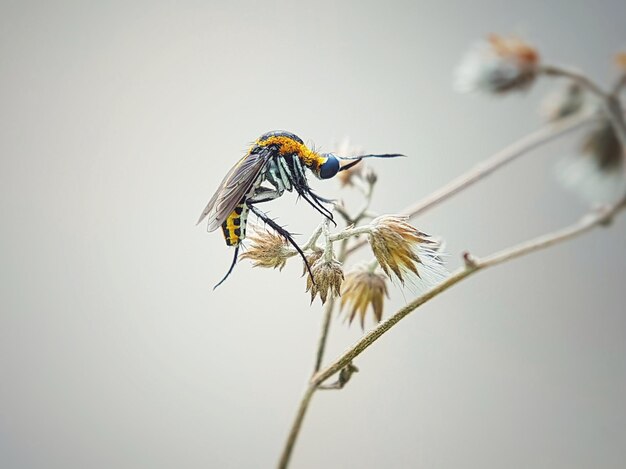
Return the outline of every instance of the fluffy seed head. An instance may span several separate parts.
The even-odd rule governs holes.
[[[382,317],[384,300],[388,293],[386,282],[387,278],[383,275],[375,272],[371,272],[367,267],[357,267],[346,275],[345,281],[342,286],[341,297],[341,309],[347,306],[347,316],[350,324],[358,313],[362,329],[363,328],[367,310],[370,305],[377,323],[381,321]]]
[[[254,267],[277,268],[280,270],[285,266],[286,262],[290,255],[287,243],[282,237],[272,232],[255,228],[253,233],[248,237],[252,242],[247,251],[241,254],[241,259],[248,259],[252,261]]]
[[[391,279],[397,278],[404,285],[405,279],[409,279],[413,284],[421,283],[427,286],[437,283],[443,279],[447,274],[441,258],[440,244],[428,235],[418,230],[407,222],[409,217],[385,215],[372,220],[369,241],[374,254],[385,274]]]
[[[536,76],[539,62],[539,55],[536,49],[527,43],[516,37],[505,37],[491,34],[488,39],[476,43],[465,55],[456,71],[456,78],[455,89],[460,92],[470,92],[479,91],[494,94],[501,94],[509,91],[525,89],[533,82]]]

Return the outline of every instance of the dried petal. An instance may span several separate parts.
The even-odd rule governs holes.
[[[358,313],[362,329],[363,327],[368,306],[371,306],[376,322],[380,322],[382,318],[384,299],[388,294],[386,283],[386,278],[384,275],[370,271],[364,267],[357,267],[356,269],[347,274],[342,287],[341,310],[348,305],[348,319],[350,324]]]
[[[408,217],[384,215],[372,221],[369,239],[372,250],[385,274],[391,279],[396,278],[404,285],[406,278],[413,284],[421,283],[427,286],[438,282],[447,275],[441,258],[440,245],[428,235],[421,232],[408,223]]]
[[[321,257],[324,251],[320,250],[315,250],[317,251],[312,251],[309,253],[305,255],[306,261],[306,265],[303,260],[303,271],[302,275],[308,275],[308,272],[307,263],[309,267],[313,266]]]

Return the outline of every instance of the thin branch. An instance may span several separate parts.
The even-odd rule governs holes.
[[[540,72],[548,76],[565,77],[577,83],[591,93],[597,96],[600,100],[617,134],[623,148],[626,148],[626,121],[625,121],[618,95],[614,93],[607,93],[593,81],[583,74],[575,71],[552,65],[545,65],[540,68]]]
[[[567,69],[559,66],[551,65],[544,65],[540,67],[539,72],[547,76],[564,77],[576,82],[599,98],[603,100],[608,96],[604,90],[593,81],[583,74],[574,70]]]
[[[316,360],[314,370],[314,374],[318,372],[321,368],[325,351],[332,315],[334,309],[335,303],[334,297],[331,297],[325,305],[323,316],[322,324],[316,355]]]
[[[477,272],[546,248],[579,236],[596,227],[609,224],[617,213],[626,207],[626,198],[615,204],[591,213],[584,217],[577,223],[563,229],[514,246],[481,259],[476,258],[469,254],[464,255],[465,265],[452,274],[441,283],[415,299],[379,325],[362,338],[352,347],[330,365],[314,374],[300,403],[297,415],[290,430],[289,436],[280,461],[279,468],[283,469],[287,467],[292,450],[302,425],[305,414],[314,393],[328,379],[337,373],[352,366],[352,361],[400,321],[420,306]]]
[[[410,217],[414,217],[425,212],[490,175],[494,172],[540,146],[577,129],[597,119],[597,116],[587,114],[572,116],[544,126],[511,144],[493,155],[466,173],[453,180],[443,187],[415,204],[404,209],[402,213]]]
[[[314,393],[316,390],[316,385],[310,384],[307,388],[302,398],[284,448],[278,466],[279,469],[285,469],[288,467],[289,461],[303,421]]]
[[[287,468],[294,446],[314,392],[319,388],[314,385],[309,385],[301,399],[297,413],[293,423],[280,459],[278,467],[282,469]],[[347,244],[350,236],[367,233],[367,230],[347,228],[338,234],[333,236],[328,235],[328,226],[327,222],[320,225],[307,245],[311,249],[323,231],[326,239],[326,250],[332,249],[332,242],[341,241],[338,257],[339,262],[344,262],[347,255]],[[332,316],[336,302],[332,296],[325,305],[321,329],[317,347],[315,364],[312,376],[319,372],[323,362]],[[345,368],[347,370],[331,388],[339,389],[348,382],[352,374],[359,369],[351,365]],[[365,203],[356,218],[360,220],[364,215],[369,207],[374,185],[374,181],[368,181],[368,188],[365,194]],[[347,223],[351,221],[348,213],[335,205],[336,210],[343,216]]]
[[[359,355],[401,320],[420,306],[478,271],[503,263],[576,237],[598,226],[608,224],[617,213],[625,207],[626,199],[614,205],[589,214],[574,225],[498,252],[482,259],[478,259],[467,252],[464,256],[464,266],[452,274],[442,282],[408,304],[371,331],[327,368],[321,369],[334,302],[332,298],[326,307],[316,358],[315,371],[302,398],[279,463],[281,469],[287,467],[307,410],[315,391],[319,389],[341,389],[356,369],[352,363],[353,359]],[[410,217],[420,214],[476,183],[520,156],[541,145],[597,119],[597,115],[576,115],[541,128],[511,145],[418,203],[407,208],[404,213]],[[611,94],[607,93],[587,77],[577,72],[546,64],[540,71],[545,75],[566,77],[578,83],[602,100],[605,112],[614,126],[622,144],[626,149],[626,124],[618,94],[624,84],[622,79],[614,88]],[[367,233],[368,226],[344,230],[332,236],[325,232],[328,251],[333,242],[341,240],[340,257],[341,261],[367,242],[362,240],[347,249],[348,237]],[[325,386],[324,381],[339,372],[337,383]],[[360,211],[359,218],[365,216],[371,192],[365,194],[368,200],[364,209]],[[349,214],[339,212],[348,222]]]
[[[404,209],[401,213],[412,218],[427,211],[485,178],[494,172],[540,146],[573,131],[598,119],[597,115],[575,115],[544,126],[522,138],[498,152],[428,196],[414,204]],[[367,244],[367,240],[360,240],[346,250],[348,255]]]
[[[596,120],[599,117],[592,115],[576,115],[545,126],[508,146],[468,172],[462,175],[431,195],[404,210],[403,213],[413,217],[426,211],[481,180],[500,168],[537,147]],[[326,309],[316,355],[315,372],[309,386],[302,398],[296,418],[291,428],[280,462],[279,468],[286,468],[311,398],[318,386],[331,376],[347,366],[350,361],[348,354],[357,356],[379,337],[401,319],[417,307],[474,272],[476,267],[461,270],[451,276],[442,283],[382,323],[362,339],[348,352],[328,367],[320,371],[326,344],[332,311],[330,306]],[[363,239],[347,249],[348,236],[358,234],[352,231],[362,230],[363,226],[356,229],[347,229],[342,233],[330,237],[331,241],[342,240],[339,259],[342,263],[350,254],[368,242]],[[412,309],[406,309],[415,303]]]
[[[565,241],[578,236],[596,227],[609,223],[616,214],[626,206],[626,200],[621,200],[620,202],[598,211],[589,214],[572,226],[563,229],[501,251],[482,259],[471,258],[472,262],[457,270],[441,283],[415,299],[379,325],[365,336],[333,363],[316,374],[311,381],[312,386],[318,386],[348,365],[353,359],[359,355],[402,319],[420,306],[476,272],[514,259]]]
[[[324,222],[323,222],[318,225],[318,226],[309,239],[306,243],[307,244],[303,245],[301,249],[304,251],[315,248],[317,241],[322,233]],[[298,252],[294,250],[294,255],[299,253],[297,253]]]
[[[372,228],[368,225],[354,228],[347,228],[339,232],[329,236],[329,239],[332,243],[340,240],[344,240],[354,236],[359,236],[365,234],[369,234]]]

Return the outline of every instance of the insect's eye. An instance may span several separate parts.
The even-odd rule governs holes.
[[[336,175],[339,169],[340,165],[338,158],[331,154],[326,154],[327,158],[325,162],[320,165],[319,174],[320,179],[326,179],[331,178]]]

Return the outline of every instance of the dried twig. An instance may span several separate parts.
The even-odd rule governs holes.
[[[322,364],[332,313],[335,303],[332,299],[327,303],[316,355],[315,371],[303,395],[279,462],[279,468],[287,468],[297,438],[314,393],[321,389],[342,389],[357,369],[352,361],[400,321],[420,306],[477,272],[574,238],[596,227],[608,225],[616,214],[626,207],[626,198],[612,205],[588,214],[578,222],[568,227],[511,247],[480,259],[468,253],[464,253],[464,265],[440,283],[415,299],[370,331],[346,352],[325,368]],[[424,212],[474,184],[529,151],[558,137],[601,118],[599,114],[589,115],[576,115],[546,126],[532,133],[492,156],[481,164],[405,210],[405,214],[412,217]],[[551,65],[542,65],[537,71],[545,75],[565,77],[578,83],[600,100],[605,114],[611,121],[622,144],[626,149],[626,124],[618,95],[624,80],[620,80],[609,94],[583,74]],[[325,232],[326,251],[332,249],[332,242],[341,241],[340,260],[344,261],[350,254],[367,242],[359,241],[349,248],[347,244],[350,237],[368,233],[371,227],[345,228],[334,236]],[[366,195],[366,204],[356,218],[361,218],[366,214],[371,196],[371,189]],[[323,384],[338,372],[339,376],[335,383]],[[348,221],[353,220],[344,209],[339,212]],[[314,246],[317,236],[309,243]]]
[[[400,212],[412,218],[418,216],[482,180],[504,166],[540,146],[598,120],[600,116],[594,115],[575,115],[551,124],[546,125],[522,138],[486,159],[481,163],[421,200],[405,208]],[[349,255],[366,244],[366,240],[359,240],[346,250]]]
[[[331,364],[314,374],[302,398],[279,464],[279,468],[286,468],[305,415],[314,392],[329,378],[352,364],[352,361],[400,321],[420,306],[437,296],[468,277],[480,271],[571,239],[587,232],[596,227],[605,225],[611,221],[614,216],[626,206],[626,198],[613,205],[589,214],[578,222],[569,227],[514,246],[481,259],[465,254],[465,258],[471,260],[441,283],[415,299],[377,326]]]

